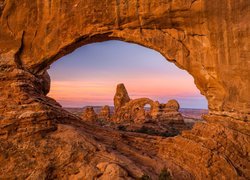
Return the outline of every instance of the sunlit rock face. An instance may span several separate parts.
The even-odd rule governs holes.
[[[151,122],[164,121],[175,122],[179,121],[181,125],[181,123],[182,123],[184,127],[185,125],[183,118],[181,114],[178,110],[179,110],[179,103],[175,100],[169,100],[168,103],[164,104],[160,104],[158,101],[154,101],[148,98],[146,98],[130,99],[130,98],[124,84],[118,84],[116,89],[116,93],[114,99],[115,108],[115,112],[112,117],[112,120],[115,122],[122,123],[126,122],[139,123]],[[149,104],[148,110],[144,107]]]
[[[104,105],[98,115],[98,119],[100,120],[109,121],[111,117],[111,111],[109,106],[107,105],[105,105],[105,107]]]
[[[130,98],[126,89],[124,85],[125,84],[118,84],[116,89],[116,93],[114,97],[114,105],[115,111],[119,111],[121,107],[122,107],[131,100],[130,99]]]
[[[83,114],[82,115],[82,119],[86,121],[90,121],[93,122],[97,121],[98,118],[96,113],[93,108],[94,107],[86,107],[84,110]]]
[[[135,178],[144,174],[148,174],[155,179],[165,165],[171,170],[172,176],[187,179],[193,178],[202,179],[233,179],[250,177],[249,166],[249,134],[250,130],[249,119],[250,100],[249,64],[250,34],[249,13],[250,1],[226,0],[222,1],[214,0],[173,0],[169,1],[157,0],[152,1],[140,0],[100,1],[94,0],[80,1],[76,0],[46,1],[18,0],[9,1],[5,0],[0,0],[0,140],[0,178],[55,178],[77,178],[100,177],[107,172],[100,170],[96,167],[98,163],[116,160],[116,165],[109,167],[115,170],[122,167],[123,176]],[[84,123],[79,119],[66,111],[62,110],[59,104],[46,96],[49,89],[48,79],[45,74],[50,64],[79,47],[87,43],[116,39],[139,44],[154,49],[179,67],[188,71],[194,78],[195,84],[208,101],[210,114],[206,118],[207,122],[198,124],[192,130],[174,138],[160,139],[143,136],[136,138],[107,131]],[[113,153],[105,159],[101,158],[111,151],[111,147]],[[64,126],[60,123],[66,123],[71,125]],[[57,157],[58,153],[63,156]],[[153,156],[159,157],[154,160]]]

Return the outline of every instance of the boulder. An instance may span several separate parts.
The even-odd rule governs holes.
[[[110,120],[111,115],[110,108],[108,105],[106,105],[103,107],[102,108],[99,114],[98,115],[98,119],[101,120],[105,120],[106,121]]]
[[[173,100],[169,100],[165,105],[165,111],[179,111],[180,106],[177,100],[171,99]]]
[[[98,119],[97,116],[97,115],[94,110],[93,107],[86,107],[84,110],[82,117],[83,120],[88,121],[94,122],[95,121]]]

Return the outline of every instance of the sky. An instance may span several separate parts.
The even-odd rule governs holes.
[[[147,97],[165,104],[169,99],[176,99],[180,104],[181,108],[194,108],[207,109],[207,101],[203,95],[202,96],[194,83],[193,77],[185,71],[180,69],[174,64],[168,61],[159,53],[151,49],[135,44],[118,41],[105,41],[105,42],[89,44],[81,47],[53,63],[50,67],[49,72],[51,79],[51,88],[49,96],[57,100],[63,107],[77,107],[92,106],[113,105],[113,98],[115,94],[116,85],[120,83],[124,83],[131,99]]]

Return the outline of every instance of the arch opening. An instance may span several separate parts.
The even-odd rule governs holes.
[[[170,63],[160,54],[151,49],[143,47],[139,45],[120,41],[107,41],[99,43],[93,43],[82,47],[70,54],[53,63],[49,71],[52,81],[51,89],[49,96],[57,100],[66,109],[80,116],[88,117],[88,112],[91,119],[101,117],[102,121],[106,120],[111,122],[124,123],[129,120],[134,119],[134,124],[142,124],[148,122],[153,122],[160,119],[164,122],[164,119],[176,119],[176,123],[180,119],[179,115],[185,110],[185,118],[189,119],[188,123],[193,125],[196,120],[201,120],[200,114],[206,111],[207,103],[205,99],[199,92],[193,82],[192,77],[186,72],[177,68],[173,63]],[[132,102],[128,105],[123,107],[125,110],[119,116],[115,115],[113,98],[115,94],[115,86],[122,81],[128,89],[128,93],[131,99],[146,98],[152,99],[155,104],[146,102],[149,100],[138,100],[138,102]],[[170,99],[176,99],[181,105],[180,114],[171,112],[172,110],[165,106]],[[134,114],[128,111],[133,106],[144,102]],[[86,112],[85,106],[91,106],[94,108]],[[194,111],[196,111],[196,118],[189,117]]]
[[[150,104],[145,104],[144,107],[145,112],[148,113],[152,110],[152,108]]]

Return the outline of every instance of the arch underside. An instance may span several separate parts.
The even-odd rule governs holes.
[[[98,177],[98,173],[105,177],[105,168],[97,168],[105,161],[110,166],[124,172],[124,176],[136,177],[146,173],[156,178],[164,166],[170,169],[174,177],[187,179],[195,177],[199,179],[223,177],[227,178],[250,177],[249,166],[249,134],[250,130],[249,119],[249,83],[249,36],[250,2],[231,0],[220,2],[214,0],[162,1],[127,0],[115,1],[88,1],[84,2],[75,0],[69,1],[36,1],[22,0],[14,1],[0,0],[0,142],[0,177],[54,177],[83,177],[94,176]],[[49,90],[50,81],[46,71],[51,63],[79,47],[91,43],[113,39],[136,43],[160,52],[164,57],[192,75],[198,88],[208,101],[210,114],[206,118],[206,123],[199,123],[190,131],[185,132],[174,138],[163,138],[143,136],[137,137],[130,134],[110,131],[84,123],[78,118],[64,110],[56,101],[46,96]],[[47,164],[42,164],[43,160],[53,159]],[[58,157],[57,152],[64,154],[64,158]],[[39,167],[37,171],[32,171],[35,167]]]

